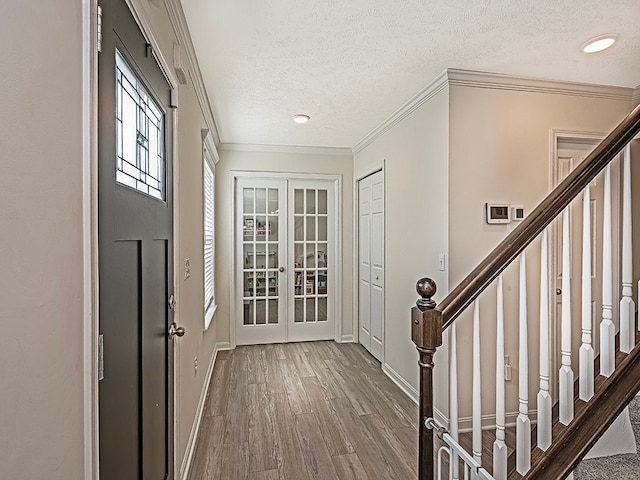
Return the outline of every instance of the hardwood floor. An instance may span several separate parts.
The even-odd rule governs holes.
[[[388,479],[408,480],[417,478],[417,429],[418,407],[381,371],[380,364],[359,345],[330,341],[237,347],[234,351],[218,353],[200,429],[200,433],[189,476],[190,480],[236,479],[273,480],[337,479],[341,480]]]

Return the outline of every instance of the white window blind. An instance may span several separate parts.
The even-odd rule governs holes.
[[[204,166],[204,258],[204,301],[205,313],[210,308],[214,307],[214,176],[212,168],[205,157]],[[204,323],[210,322],[211,314],[204,317],[209,320]],[[205,328],[209,327],[206,323]]]

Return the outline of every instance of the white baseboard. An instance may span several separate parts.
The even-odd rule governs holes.
[[[496,421],[495,413],[481,416],[481,424],[483,430],[488,430],[495,429]],[[459,433],[472,432],[472,417],[460,417],[458,422],[459,426]],[[516,425],[516,420],[520,412],[517,411],[513,412],[505,412],[505,427],[512,427]],[[529,418],[532,425],[537,423],[537,410],[529,410]]]
[[[419,391],[415,388],[391,367],[385,363],[382,367],[383,372],[415,403],[419,405]],[[459,417],[459,432],[470,432],[472,429],[472,417]],[[496,427],[495,415],[482,415],[482,429],[491,429]],[[449,418],[441,412],[438,408],[434,407],[434,419],[449,429]],[[506,426],[514,426],[519,412],[507,412],[505,415],[505,422]],[[533,425],[537,420],[537,411],[533,410],[528,414]]]
[[[419,392],[399,374],[391,367],[385,362],[382,367],[383,372],[415,403],[418,404],[419,398]]]
[[[419,391],[409,383],[389,365],[385,363],[382,368],[383,372],[389,378],[417,405],[419,404]],[[443,425],[448,426],[448,420],[438,409],[434,407],[434,419]]]
[[[339,343],[354,343],[354,336],[352,335],[342,335],[340,339],[336,341]]]
[[[230,346],[228,342],[220,342],[215,344],[213,353],[207,370],[194,420],[182,464],[180,470],[180,480],[186,480],[188,476],[194,453],[203,413],[207,394],[218,351],[229,350]]]

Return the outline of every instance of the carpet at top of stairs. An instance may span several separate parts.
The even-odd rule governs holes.
[[[635,480],[640,478],[640,454],[621,454],[607,457],[603,457],[585,460],[582,461],[574,472],[574,480],[596,480],[614,478],[617,480]],[[629,415],[636,441],[636,446],[640,448],[640,398],[636,397],[629,405]]]

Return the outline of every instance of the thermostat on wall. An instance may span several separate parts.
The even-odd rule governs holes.
[[[510,204],[500,204],[486,203],[486,222],[489,224],[507,224],[511,222],[510,213]]]
[[[513,221],[520,221],[524,219],[525,215],[525,210],[523,205],[511,205],[511,217]]]

